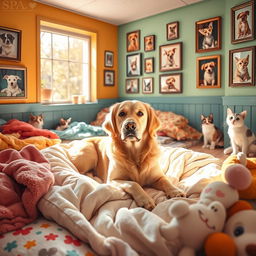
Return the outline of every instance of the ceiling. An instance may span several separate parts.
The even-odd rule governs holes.
[[[188,5],[199,2],[204,0],[34,0],[34,1],[49,5],[66,10],[77,13],[81,15],[87,16],[103,21],[116,25],[119,25],[134,21],[143,18]]]

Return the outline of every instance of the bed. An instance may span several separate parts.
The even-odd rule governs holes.
[[[37,207],[40,213],[37,218],[28,224],[0,235],[0,256],[13,255],[41,255],[66,255],[70,256],[85,255],[171,255],[178,248],[177,243],[171,246],[157,230],[157,220],[167,223],[171,220],[167,210],[176,199],[167,200],[163,192],[148,188],[147,192],[153,197],[157,204],[156,208],[151,212],[142,208],[137,207],[135,202],[121,190],[108,184],[103,184],[91,174],[87,176],[78,173],[69,156],[69,152],[76,150],[77,143],[82,143],[82,139],[65,144],[58,144],[41,150],[40,154],[49,162],[50,170],[54,178],[54,183],[40,199],[37,203]],[[205,185],[212,181],[220,179],[221,173],[219,160],[208,154],[194,152],[188,149],[178,148],[162,147],[162,157],[161,161],[162,167],[173,182],[186,192],[187,196],[186,200],[190,203],[194,203]]]

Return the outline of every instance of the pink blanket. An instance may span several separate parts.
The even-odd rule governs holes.
[[[20,138],[22,139],[34,136],[43,136],[52,139],[58,139],[59,137],[56,133],[49,131],[51,130],[43,129],[39,129],[34,127],[30,124],[16,119],[11,119],[13,120],[10,120],[6,123],[0,127],[1,132],[4,134],[6,134],[19,133],[21,137]]]
[[[17,229],[33,221],[38,216],[37,203],[39,200],[49,189],[54,182],[54,177],[50,170],[50,165],[47,159],[32,145],[28,145],[20,151],[12,149],[7,149],[0,152],[0,234]]]

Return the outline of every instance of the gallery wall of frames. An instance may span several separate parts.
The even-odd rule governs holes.
[[[194,61],[196,66],[195,79],[196,83],[191,86],[197,89],[216,89],[223,88],[221,72],[228,72],[229,77],[227,86],[235,88],[242,87],[250,87],[255,86],[255,54],[256,42],[254,45],[244,46],[247,42],[251,42],[255,41],[255,1],[247,1],[233,6],[229,11],[230,25],[230,44],[235,46],[235,49],[226,49],[224,54],[228,54],[228,70],[223,71],[222,63],[223,59],[222,40],[224,22],[228,22],[220,16],[215,16],[205,19],[195,20],[194,25],[194,38],[190,39],[194,41],[194,45],[187,42],[186,45],[190,50],[193,45],[196,56],[195,60],[189,59],[190,62]],[[125,75],[120,84],[126,85],[124,90],[126,94],[155,94],[154,92],[161,94],[183,94],[183,73],[184,43],[180,38],[181,34],[180,30],[181,26],[188,26],[181,16],[180,20],[172,20],[170,17],[170,22],[166,24],[158,24],[159,30],[165,31],[165,43],[158,44],[157,35],[153,33],[148,35],[143,32],[143,27],[131,30],[126,33],[126,66]],[[156,61],[158,61],[158,69],[156,69]],[[150,57],[148,53],[154,53]],[[238,46],[242,43],[242,47]],[[209,16],[211,12],[209,9]]]

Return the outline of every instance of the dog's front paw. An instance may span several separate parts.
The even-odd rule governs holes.
[[[184,192],[181,190],[177,188],[173,188],[175,189],[171,189],[165,192],[168,198],[179,197],[184,197],[186,196]]]
[[[135,199],[137,200],[135,200],[138,206],[141,207],[145,208],[146,209],[151,211],[152,210],[155,208],[155,203],[153,199],[151,197],[147,196],[141,196],[137,198]]]

